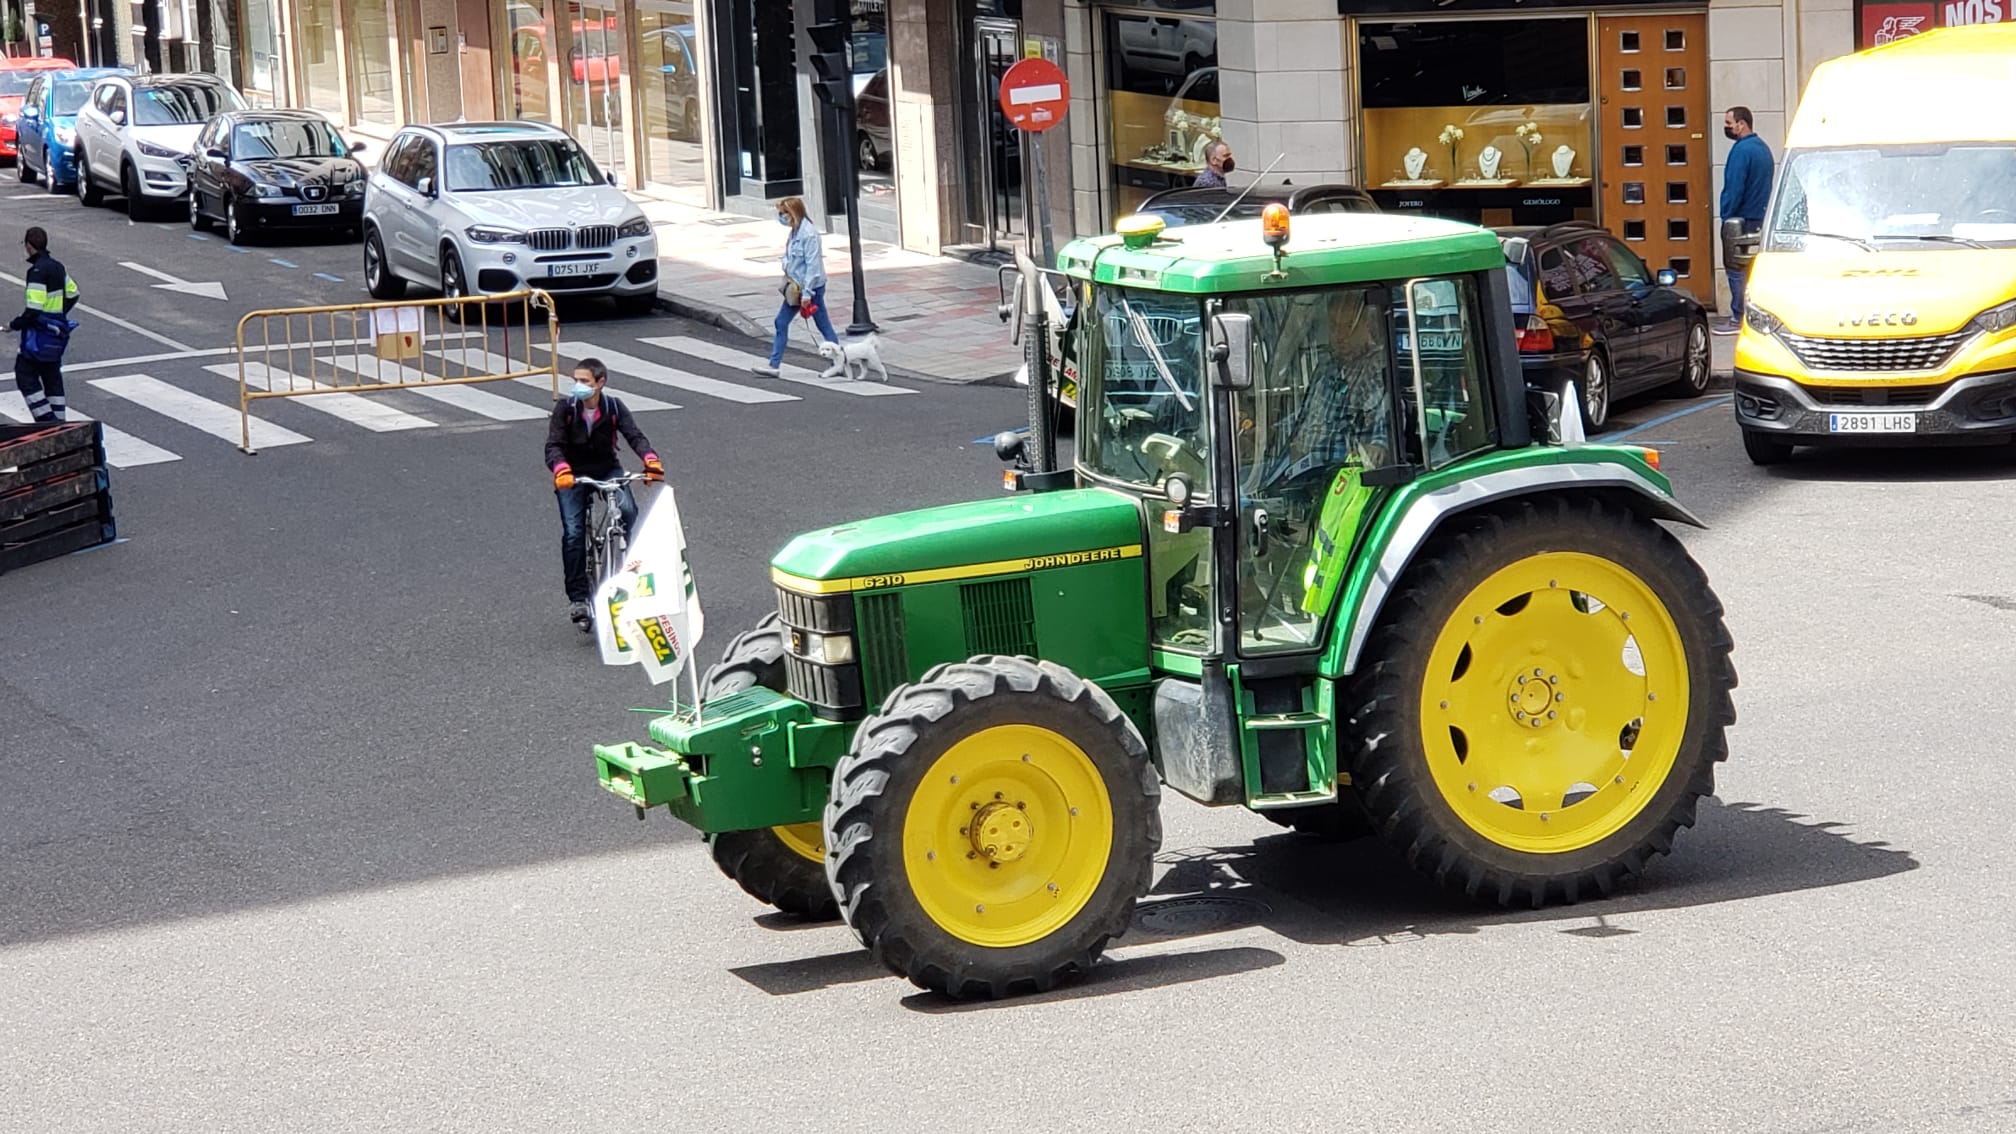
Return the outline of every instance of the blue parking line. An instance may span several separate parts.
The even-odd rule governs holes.
[[[1617,434],[1590,440],[1606,442],[1625,439],[1643,431],[1688,415],[1730,404],[1734,396],[1724,396],[1714,400],[1698,404],[1648,421]]]
[[[250,249],[229,245],[227,245],[227,250],[235,254],[249,254]]]
[[[278,258],[269,258],[269,262],[290,269],[298,269],[298,265],[294,263]]]
[[[317,272],[313,274],[317,278],[331,282],[339,283],[343,282],[341,277],[322,272]]]
[[[210,237],[196,233],[187,234],[190,239],[200,241],[207,241]]]

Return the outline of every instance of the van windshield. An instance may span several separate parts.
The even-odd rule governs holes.
[[[1787,157],[1765,250],[1798,252],[1820,244],[1869,250],[2016,247],[2016,142],[1882,146],[1793,152]]]

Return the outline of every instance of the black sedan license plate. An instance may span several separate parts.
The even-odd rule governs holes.
[[[300,204],[292,207],[292,214],[296,216],[309,216],[334,215],[338,213],[339,205],[332,203],[323,203],[319,204]]]

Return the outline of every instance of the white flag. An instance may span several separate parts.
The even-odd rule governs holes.
[[[688,668],[705,627],[673,490],[669,486],[662,489],[642,513],[621,570],[599,589],[593,613],[605,664],[641,663],[654,685],[673,679]]]

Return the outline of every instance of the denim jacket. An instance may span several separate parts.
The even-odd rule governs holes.
[[[819,233],[808,218],[798,223],[789,236],[783,258],[783,268],[787,277],[798,284],[805,292],[810,293],[826,286],[827,278],[823,263],[823,251]]]

